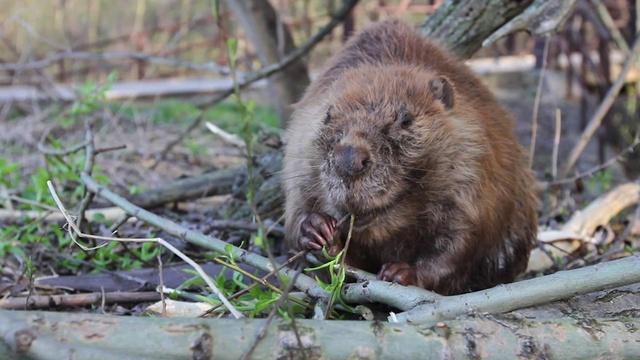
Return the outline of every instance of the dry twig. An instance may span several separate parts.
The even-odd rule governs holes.
[[[531,137],[530,141],[529,158],[529,167],[532,167],[534,159],[536,143],[537,139],[538,121],[538,116],[540,104],[542,93],[547,65],[549,48],[550,42],[550,36],[547,35],[545,38],[544,48],[542,57],[543,59],[542,66],[539,73],[539,77],[534,104],[532,118]]]
[[[558,158],[559,148],[561,133],[562,121],[560,109],[556,109],[555,116],[555,123],[554,140],[552,154],[552,178],[555,180],[557,176],[557,170]]]
[[[103,292],[80,294],[46,295],[32,295],[28,297],[15,297],[0,300],[0,309],[14,310],[31,309],[58,309],[64,307],[78,307],[97,304],[104,304],[128,302],[133,303],[157,301],[161,296],[156,292],[111,292],[107,293]]]
[[[625,83],[627,75],[636,62],[640,53],[640,36],[637,36],[631,49],[630,55],[627,59],[620,73],[591,118],[578,141],[573,148],[561,173],[561,178],[566,178],[574,167],[594,134],[601,124],[604,118],[613,104],[615,99]]]

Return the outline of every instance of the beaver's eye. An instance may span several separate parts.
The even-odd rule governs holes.
[[[327,109],[324,120],[323,121],[325,125],[329,124],[331,120],[331,114],[332,106],[331,106]]]
[[[412,115],[408,112],[404,111],[399,114],[399,118],[400,126],[405,129],[412,125],[414,119]]]

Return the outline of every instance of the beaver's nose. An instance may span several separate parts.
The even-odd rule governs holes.
[[[336,169],[337,174],[344,178],[348,178],[355,177],[362,174],[370,165],[370,155],[367,149],[361,146],[343,145],[337,145],[335,149]]]

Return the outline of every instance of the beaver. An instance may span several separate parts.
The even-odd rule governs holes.
[[[285,136],[286,144],[282,182],[285,194],[285,223],[287,244],[298,249],[318,250],[325,246],[341,247],[349,227],[348,220],[341,225],[337,222],[349,214],[354,215],[353,233],[346,257],[347,264],[375,273],[383,280],[422,287],[445,295],[477,290],[512,281],[526,266],[537,232],[537,203],[533,176],[527,166],[526,158],[514,135],[512,119],[483,84],[463,63],[434,42],[425,38],[397,19],[373,25],[352,38],[331,60],[294,108]]]

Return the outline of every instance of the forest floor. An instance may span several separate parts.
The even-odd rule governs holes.
[[[64,202],[72,209],[80,202],[84,194],[78,178],[84,163],[83,152],[60,156],[45,156],[37,147],[45,136],[49,147],[66,148],[70,145],[82,143],[85,135],[84,126],[61,105],[53,104],[45,108],[15,106],[10,111],[18,115],[0,125],[0,202],[3,206],[0,219],[0,298],[27,298],[39,295],[125,292],[150,293],[159,285],[158,256],[162,258],[164,267],[170,269],[161,281],[164,286],[182,291],[204,286],[177,257],[149,243],[125,245],[113,242],[94,251],[84,251],[71,241],[60,220],[50,221],[47,217],[55,206],[45,183],[51,179],[57,184]],[[242,165],[246,162],[243,150],[222,141],[204,127],[198,128],[160,159],[160,154],[170,140],[175,138],[197,114],[198,110],[186,100],[160,100],[153,102],[132,102],[105,105],[97,111],[93,132],[97,149],[127,145],[123,149],[98,155],[93,173],[96,179],[116,192],[128,196],[142,193],[178,179]],[[176,203],[153,211],[186,227],[245,247],[261,235],[248,227],[213,226],[211,221],[228,219],[229,206],[234,200],[232,194]],[[598,196],[627,180],[616,164],[559,191],[543,193],[541,224],[542,228],[556,228]],[[563,128],[559,158],[563,159],[579,135],[578,107],[576,101],[557,101],[563,97],[550,79],[541,102],[539,131],[534,168],[540,180],[549,180],[556,106],[563,110]],[[559,262],[547,272],[576,267],[637,252],[640,247],[640,223],[632,227],[633,211],[627,211],[615,217],[601,235],[607,239]],[[162,237],[202,265],[228,295],[246,287],[246,276],[215,263],[216,254],[189,245],[183,240],[138,221],[129,221],[118,228],[120,237]],[[525,147],[530,143],[531,115],[535,93],[535,75],[487,79],[498,97],[514,114],[517,120],[516,133]],[[64,306],[66,310],[97,311],[119,314],[138,314],[146,311],[146,305],[157,300],[157,295],[148,298],[132,296],[129,301],[108,303],[92,301]],[[241,110],[232,100],[207,110],[205,118],[230,133],[241,134]],[[270,139],[266,134],[277,134],[277,118],[267,106],[256,106],[253,131],[259,139]],[[253,316],[263,316],[277,297],[277,292],[262,288],[251,292],[247,308]],[[110,228],[123,214],[96,216],[90,228],[95,235],[111,236]],[[597,164],[597,148],[592,143],[579,164],[580,169],[587,169]],[[111,205],[96,197],[91,207],[105,208]],[[273,242],[281,244],[282,232],[275,231],[269,236]],[[282,220],[274,217],[261,221],[276,224]],[[276,246],[275,256],[284,255]],[[37,210],[40,215],[26,214]],[[182,294],[188,297],[198,291]]]

